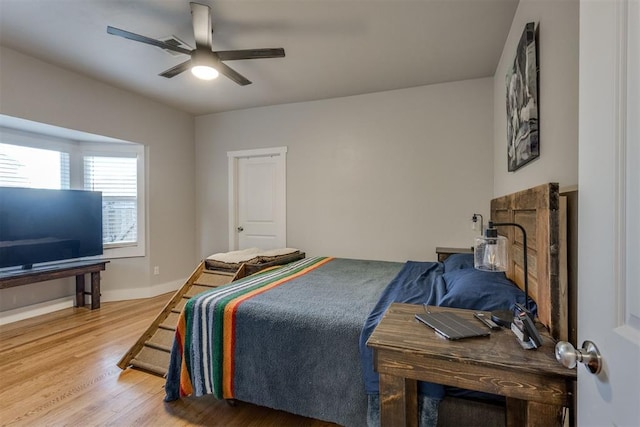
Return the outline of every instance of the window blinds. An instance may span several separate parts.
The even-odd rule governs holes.
[[[84,186],[85,190],[101,191],[103,198],[103,242],[106,246],[118,244],[119,245],[137,242],[137,193],[137,157],[130,157],[84,156]]]
[[[69,153],[58,151],[0,143],[0,186],[52,189],[70,189],[69,161]]]

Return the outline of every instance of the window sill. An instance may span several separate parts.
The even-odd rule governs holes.
[[[144,257],[146,254],[144,245],[137,245],[135,246],[129,246],[114,248],[105,248],[103,253],[103,257],[111,259],[121,258]]]

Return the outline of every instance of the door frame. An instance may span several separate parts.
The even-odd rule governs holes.
[[[236,229],[238,225],[238,163],[241,158],[270,157],[280,157],[280,169],[283,179],[279,190],[282,195],[281,213],[284,224],[282,228],[283,239],[286,243],[286,160],[287,146],[279,147],[233,151],[227,152],[228,160],[228,177],[229,185],[228,190],[229,224],[228,228],[229,244],[229,251],[238,250],[238,242]]]

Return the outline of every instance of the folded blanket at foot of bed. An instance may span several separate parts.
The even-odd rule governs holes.
[[[246,275],[252,274],[265,268],[278,265],[283,265],[305,258],[305,253],[293,248],[282,248],[278,249],[264,250],[257,248],[249,248],[242,250],[234,251],[223,253],[218,253],[211,255],[205,259],[205,264],[208,269],[228,271],[236,271],[244,264],[247,270]]]

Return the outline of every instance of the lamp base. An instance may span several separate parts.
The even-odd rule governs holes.
[[[497,324],[506,328],[510,328],[513,320],[514,316],[513,312],[509,310],[496,310],[491,312],[491,319]]]

